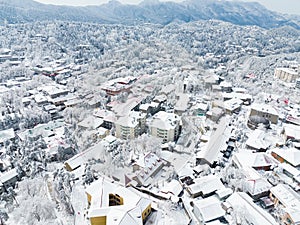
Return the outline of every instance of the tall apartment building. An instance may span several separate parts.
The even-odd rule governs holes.
[[[177,115],[173,113],[169,113],[162,111],[160,111],[153,116],[153,120],[149,123],[150,131],[151,135],[162,139],[163,142],[176,141],[178,138],[180,134],[181,128],[181,124],[182,122],[180,116]]]
[[[116,137],[123,139],[132,139],[145,132],[146,116],[146,114],[141,112],[131,111],[128,116],[121,117],[115,122],[116,132]]]
[[[274,76],[279,79],[288,82],[296,82],[296,80],[300,78],[299,69],[295,67],[290,67],[292,68],[277,68],[276,67]]]

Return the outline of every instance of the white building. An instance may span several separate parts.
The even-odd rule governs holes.
[[[150,131],[151,135],[162,139],[163,142],[176,141],[179,136],[181,127],[181,117],[173,113],[169,113],[162,111],[160,111],[153,116],[153,120],[149,123]]]
[[[132,139],[143,133],[145,130],[146,118],[146,114],[141,112],[131,111],[128,116],[121,117],[115,122],[116,132],[116,137],[123,139]]]
[[[281,80],[288,82],[295,82],[299,77],[299,72],[297,70],[290,68],[276,68],[275,71],[274,77],[275,77]]]

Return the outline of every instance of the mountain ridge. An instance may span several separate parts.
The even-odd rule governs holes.
[[[187,0],[181,3],[152,1],[146,0],[137,5],[123,4],[116,0],[112,0],[107,3],[101,5],[81,6],[62,6],[40,3],[33,0],[0,0],[0,23],[8,22],[9,23],[19,23],[52,20],[105,23],[115,24],[116,23],[130,25],[147,22],[166,25],[175,21],[186,22],[215,19],[239,25],[254,25],[269,29],[284,26],[291,26],[300,30],[300,17],[294,15],[290,16],[270,11],[260,4],[256,2],[250,2],[203,0]]]

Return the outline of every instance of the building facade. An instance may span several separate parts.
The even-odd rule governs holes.
[[[163,143],[175,141],[177,140],[180,134],[181,128],[181,118],[177,115],[173,113],[169,113],[162,111],[160,111],[153,116],[153,119],[149,124],[150,131],[151,135],[152,135],[161,139]]]
[[[129,115],[124,117],[120,117],[115,123],[116,131],[116,137],[123,139],[132,139],[136,137],[145,132],[146,116],[146,114],[141,112],[131,111]]]
[[[279,115],[276,109],[269,105],[265,104],[253,104],[251,108],[250,114],[250,118],[252,116],[259,116],[269,120],[271,123],[276,124],[277,124],[279,117]]]
[[[299,77],[299,72],[297,70],[290,68],[277,68],[276,67],[274,76],[277,78],[286,82],[296,82],[296,81]]]

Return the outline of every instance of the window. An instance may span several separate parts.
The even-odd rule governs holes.
[[[112,206],[123,205],[123,198],[117,194],[109,194],[109,206]]]

